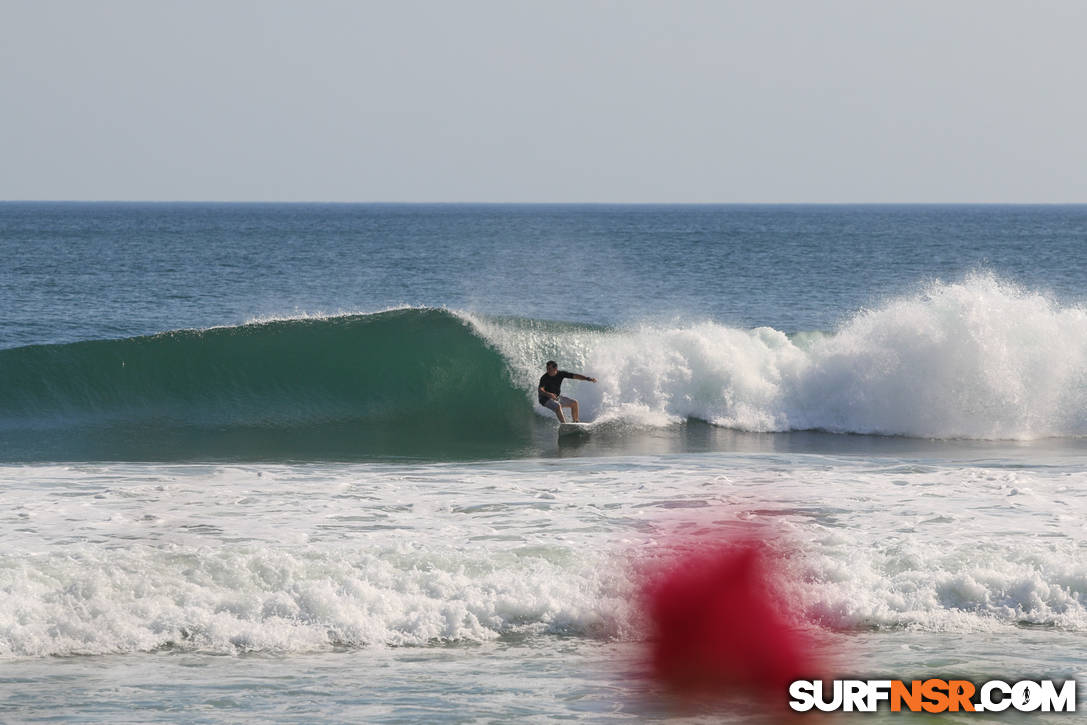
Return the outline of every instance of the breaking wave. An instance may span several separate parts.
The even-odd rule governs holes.
[[[981,274],[955,283],[934,283],[923,291],[856,314],[835,331],[788,334],[771,328],[741,329],[706,321],[610,328],[517,318],[495,318],[433,308],[404,308],[369,314],[271,321],[134,338],[24,347],[0,351],[0,442],[5,460],[150,460],[184,458],[341,457],[378,456],[464,457],[487,452],[513,456],[532,445],[533,431],[551,414],[535,406],[533,391],[544,361],[554,357],[563,367],[598,377],[600,384],[568,383],[586,419],[662,428],[694,419],[740,431],[777,432],[808,430],[931,438],[1020,439],[1087,435],[1087,312]]]

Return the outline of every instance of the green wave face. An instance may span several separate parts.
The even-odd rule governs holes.
[[[372,457],[489,457],[514,452],[530,441],[533,417],[527,392],[513,387],[505,360],[454,314],[434,309],[403,309],[374,314],[307,320],[289,320],[197,331],[182,331],[137,338],[18,348],[0,351],[0,460],[358,459]]]

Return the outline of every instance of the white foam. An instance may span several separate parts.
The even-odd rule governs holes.
[[[665,555],[677,532],[697,540],[704,532],[754,523],[769,526],[787,554],[782,591],[808,622],[849,629],[910,628],[923,631],[1012,632],[1024,623],[1087,633],[1086,474],[1082,469],[888,466],[883,462],[810,456],[783,463],[781,459],[712,454],[666,459],[596,459],[460,465],[166,466],[152,464],[0,467],[0,657],[144,652],[166,647],[205,652],[305,653],[339,647],[424,645],[436,642],[482,642],[509,635],[557,633],[638,641],[645,634],[637,615],[637,575],[643,563]]]
[[[999,469],[910,467],[885,469],[843,466],[831,460],[824,467],[730,473],[731,482],[721,497],[723,506],[701,515],[691,510],[675,516],[662,539],[698,540],[705,532],[730,521],[764,525],[776,538],[775,546],[782,552],[784,577],[779,583],[784,600],[792,603],[803,621],[846,630],[901,629],[935,632],[1011,632],[1025,624],[1087,632],[1087,559],[1082,553],[1087,542],[1081,519],[1087,512],[1087,473],[1019,472]]]
[[[93,549],[13,560],[3,556],[0,591],[0,656],[33,656],[148,651],[163,647],[227,653],[254,651],[273,653],[316,651],[338,646],[422,645],[438,641],[487,641],[514,632],[567,631],[589,635],[606,630],[599,580],[591,569],[568,569],[539,557],[507,562],[481,561],[449,551],[414,551],[410,544],[394,549],[371,551],[229,547],[193,550],[170,547],[156,551],[140,547],[128,552]]]
[[[241,325],[246,326],[257,326],[280,322],[311,321],[325,321],[364,316],[380,315],[391,312],[412,311],[423,311],[436,309],[452,313],[454,312],[444,307],[434,307],[404,303],[399,303],[371,309],[340,309],[335,311],[321,310],[297,310],[291,313],[250,316]],[[209,330],[234,328],[238,325],[219,325],[201,329]]]
[[[908,628],[926,631],[998,631],[1026,624],[1080,631],[1087,630],[1087,566],[1069,545],[1033,551],[1019,543],[1002,546],[993,542],[975,546],[972,542],[924,543],[897,541],[888,545],[875,540],[862,547],[857,539],[827,548],[821,556],[808,556],[795,567],[792,591],[809,619],[842,628]]]
[[[1087,435],[1087,312],[1081,307],[1062,307],[1046,297],[982,274],[954,283],[934,283],[922,292],[858,313],[833,334],[807,334],[791,339],[773,328],[737,329],[710,322],[669,326],[649,325],[617,331],[566,330],[497,323],[466,316],[482,335],[508,358],[516,382],[532,389],[546,359],[557,358],[561,366],[597,377],[600,385],[572,384],[588,419],[624,418],[647,425],[668,425],[690,417],[741,430],[765,432],[808,429],[943,438],[1010,439]]]
[[[482,642],[505,635],[555,632],[610,637],[621,625],[613,599],[625,584],[601,562],[603,553],[559,533],[534,533],[550,515],[545,491],[539,501],[507,488],[495,502],[494,472],[450,482],[443,467],[402,470],[382,467],[220,467],[135,465],[74,467],[0,468],[0,503],[12,514],[0,523],[0,656],[38,656],[148,651],[164,647],[207,652],[308,652],[337,647],[423,645],[439,641]]]

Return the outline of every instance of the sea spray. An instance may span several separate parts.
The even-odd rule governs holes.
[[[516,380],[528,386],[537,366],[550,356],[600,379],[599,388],[579,388],[585,418],[624,418],[643,425],[666,425],[692,418],[743,431],[816,430],[936,438],[1023,439],[1087,435],[1087,312],[1081,307],[1062,307],[1040,293],[1027,291],[988,275],[973,275],[957,283],[933,283],[921,292],[857,313],[836,331],[789,336],[772,328],[737,329],[710,322],[644,326],[608,331],[574,326],[563,334],[530,326],[505,326],[470,317],[483,335],[508,358]]]

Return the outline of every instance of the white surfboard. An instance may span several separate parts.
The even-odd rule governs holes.
[[[590,431],[590,424],[583,422],[568,422],[564,423],[560,423],[558,427],[558,435],[561,437],[567,436],[588,435]]]

